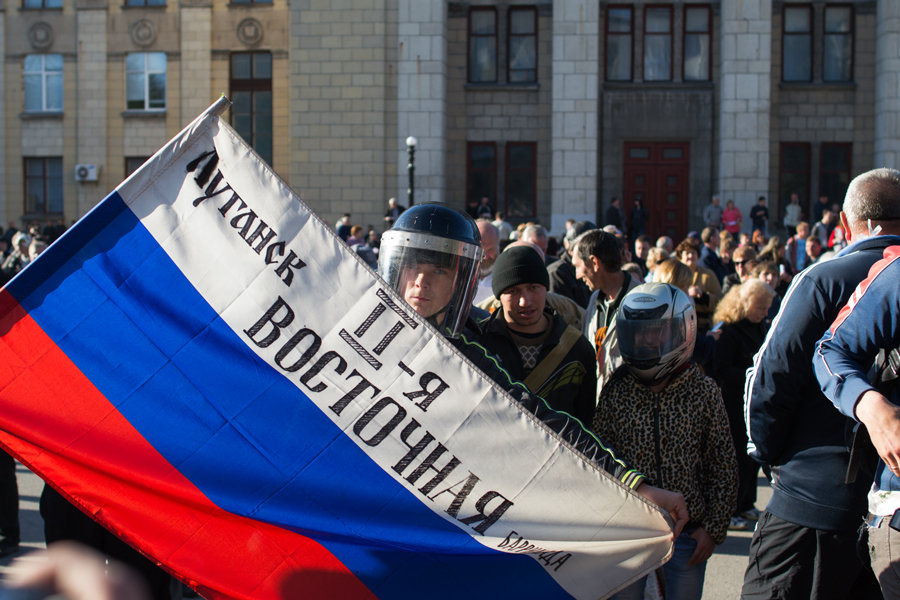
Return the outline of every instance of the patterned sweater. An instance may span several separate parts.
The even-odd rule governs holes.
[[[682,493],[686,501],[690,520],[687,530],[694,526],[702,526],[717,544],[723,542],[735,507],[737,488],[737,466],[725,409],[718,387],[712,379],[704,375],[699,367],[692,364],[660,392],[655,393],[637,381],[624,367],[610,380],[601,393],[593,424],[593,431],[624,454],[648,478],[648,483],[661,488]]]

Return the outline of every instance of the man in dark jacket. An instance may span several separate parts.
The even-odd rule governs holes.
[[[713,272],[721,285],[724,279],[727,274],[727,270],[719,254],[720,239],[718,230],[713,227],[705,227],[701,233],[701,240],[703,244],[699,257],[699,264]]]
[[[405,206],[399,204],[394,197],[388,199],[388,208],[384,216],[385,223],[388,228],[393,225],[393,224],[406,209]]]
[[[572,253],[575,241],[582,233],[597,228],[594,224],[588,221],[579,221],[568,229],[563,239],[564,250],[559,260],[554,262],[547,267],[549,278],[549,291],[571,298],[582,308],[586,308],[591,292],[587,285],[577,277],[572,260]]]
[[[752,207],[749,212],[749,216],[751,220],[753,230],[760,230],[764,235],[768,235],[768,227],[769,212],[766,204],[766,200],[765,196],[759,196],[757,204]]]
[[[605,213],[605,225],[612,225],[621,231],[625,231],[625,216],[624,211],[621,206],[621,201],[616,196],[610,199],[610,204]]]
[[[570,414],[587,424],[592,422],[595,405],[596,383],[595,376],[596,360],[591,346],[578,329],[570,326],[556,313],[545,304],[549,278],[540,256],[533,249],[526,246],[516,246],[506,249],[495,262],[492,285],[494,294],[500,301],[501,306],[482,325],[481,344],[499,358],[502,366],[517,380],[524,382],[530,390],[544,398],[553,409]]]
[[[881,220],[883,214],[900,215],[900,173],[884,168],[859,175],[849,186],[840,218],[852,244],[831,261],[817,263],[795,277],[747,377],[745,399],[751,455],[770,471],[774,495],[760,518],[751,543],[750,556],[741,598],[877,598],[881,596],[870,568],[859,560],[856,550],[857,532],[867,510],[866,495],[873,479],[859,472],[852,483],[845,483],[850,455],[846,438],[851,421],[836,411],[820,390],[811,365],[815,346],[872,265],[882,257],[883,248],[900,242],[900,220]]]

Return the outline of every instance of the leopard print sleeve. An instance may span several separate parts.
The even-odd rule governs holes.
[[[735,509],[737,496],[737,464],[726,411],[719,388],[712,379],[706,377],[702,393],[706,401],[704,405],[709,427],[702,449],[702,462],[707,468],[703,492],[707,509],[702,525],[717,545],[725,540],[730,519]]]

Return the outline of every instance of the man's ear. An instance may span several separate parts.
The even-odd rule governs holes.
[[[851,243],[853,234],[849,226],[847,215],[844,211],[840,211],[840,222],[842,227],[844,231],[844,236],[847,243]]]

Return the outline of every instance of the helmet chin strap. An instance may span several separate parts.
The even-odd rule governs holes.
[[[441,325],[444,319],[442,318],[438,319],[438,317],[442,317],[447,313],[448,313],[451,305],[452,304],[448,302],[445,306],[434,313],[430,316],[425,319],[440,331],[441,329]]]

